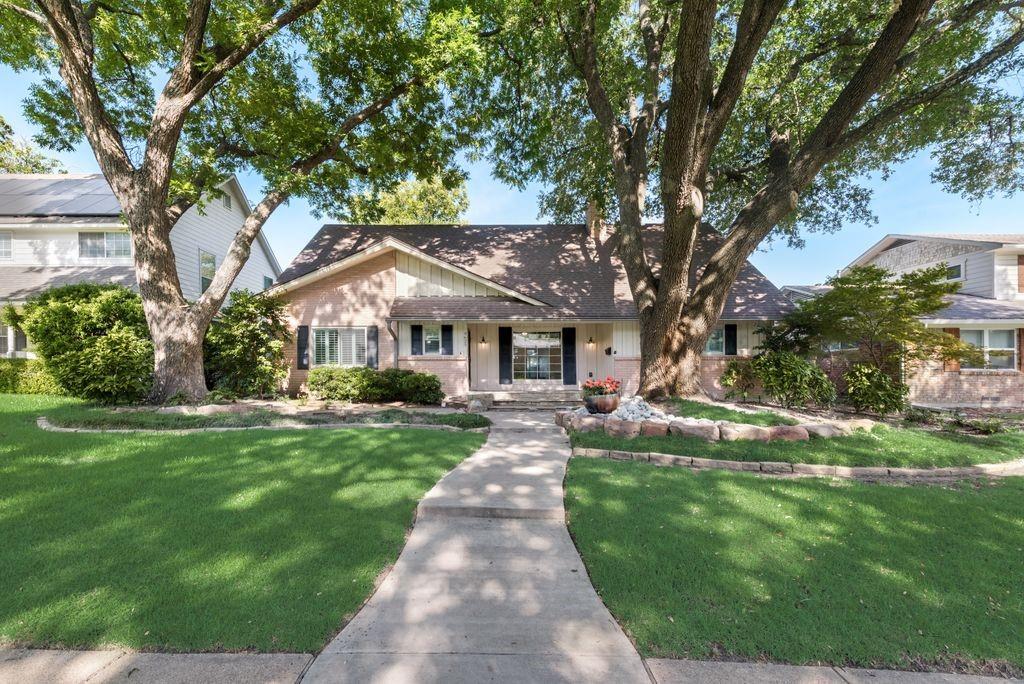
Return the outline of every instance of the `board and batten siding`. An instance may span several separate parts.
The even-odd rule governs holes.
[[[487,285],[403,252],[396,252],[396,297],[439,296],[469,296],[473,297],[496,296],[505,296],[502,292]]]
[[[639,323],[632,321],[616,322],[613,327],[613,354],[619,358],[638,358],[640,354],[640,338]],[[718,323],[718,328],[727,323],[737,324],[737,354],[741,356],[749,356],[754,354],[754,349],[760,342],[760,336],[754,331],[766,322],[758,321],[729,321],[723,320]]]

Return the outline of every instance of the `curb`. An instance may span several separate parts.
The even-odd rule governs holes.
[[[572,457],[606,458],[613,460],[632,460],[651,463],[659,466],[755,472],[775,476],[807,476],[830,477],[843,479],[908,481],[921,480],[1019,476],[1024,475],[1024,459],[1001,463],[928,469],[895,467],[855,467],[814,464],[794,464],[786,462],[730,461],[651,452],[634,452],[573,447]]]
[[[122,428],[114,429],[61,427],[50,423],[45,416],[38,416],[36,426],[45,431],[63,433],[111,434],[161,434],[184,435],[204,433],[229,432],[251,430],[302,430],[325,429],[417,429],[456,432],[481,433],[485,434],[491,431],[489,427],[463,429],[452,426],[442,425],[399,423],[343,423],[303,424],[271,426],[266,425],[248,426],[164,429],[152,428]]]

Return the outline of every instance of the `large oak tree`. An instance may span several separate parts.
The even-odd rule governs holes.
[[[477,24],[462,4],[414,0],[87,0],[0,0],[0,60],[15,69],[33,69],[40,74],[25,111],[40,128],[39,142],[65,150],[86,139],[121,206],[132,237],[136,274],[156,354],[152,398],[159,401],[178,394],[195,401],[204,395],[202,344],[204,334],[248,257],[252,243],[273,211],[292,197],[306,197],[319,212],[344,213],[349,199],[370,189],[390,187],[410,174],[427,177],[449,169],[464,135],[445,102],[446,81],[476,63]],[[169,237],[182,214],[211,196],[230,173],[253,171],[264,179],[263,195],[241,226],[208,289],[194,302],[184,300]]]
[[[499,30],[488,58],[489,78],[477,82],[479,102],[486,102],[497,172],[516,184],[538,179],[548,184],[543,209],[558,219],[578,218],[588,201],[597,201],[615,220],[619,249],[641,322],[641,393],[650,396],[699,392],[699,358],[743,262],[766,239],[781,238],[800,243],[800,229],[835,230],[845,220],[870,220],[865,174],[885,172],[914,153],[930,149],[937,161],[936,180],[972,198],[1020,188],[1023,176],[1018,130],[1022,98],[1008,87],[1021,64],[1024,17],[1020,0],[482,0],[491,30]],[[694,254],[702,224],[723,236],[707,263],[695,263]],[[648,239],[644,216],[663,216],[663,242]]]

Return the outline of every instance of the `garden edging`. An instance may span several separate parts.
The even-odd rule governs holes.
[[[979,477],[1004,477],[1024,475],[1024,459],[1001,463],[928,469],[895,467],[857,467],[817,464],[794,464],[786,462],[754,461],[735,461],[685,456],[652,452],[636,452],[573,447],[572,457],[608,458],[614,460],[631,460],[650,463],[661,466],[755,472],[771,475],[800,475],[834,477],[844,479],[874,480],[885,479],[906,481]]]
[[[39,416],[36,421],[39,428],[51,432],[78,433],[104,433],[119,434],[138,433],[171,434],[183,435],[210,432],[225,432],[249,430],[290,430],[313,429],[420,429],[456,432],[488,433],[490,428],[486,427],[465,429],[446,425],[403,423],[347,423],[341,422],[317,424],[268,425],[192,428],[95,428],[65,427],[54,425],[44,416]]]

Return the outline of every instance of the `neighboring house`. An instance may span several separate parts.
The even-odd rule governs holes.
[[[636,312],[616,249],[617,239],[582,225],[473,225],[451,226],[325,225],[282,274],[270,292],[286,299],[296,340],[290,345],[288,391],[299,392],[311,368],[328,365],[408,368],[437,374],[449,397],[574,389],[587,379],[613,376],[623,381],[625,393],[635,393],[639,378],[640,338]],[[702,370],[704,386],[713,394],[721,394],[718,378],[729,359],[749,355],[758,342],[753,329],[767,321],[778,319],[793,307],[759,271],[747,263],[730,295],[717,328],[708,343]],[[719,238],[708,233],[702,235],[700,259],[705,259]],[[660,231],[652,225],[648,244],[660,241]]]
[[[960,292],[948,298],[949,307],[923,320],[929,326],[943,329],[983,349],[986,363],[978,368],[952,362],[931,361],[910,370],[907,377],[911,403],[938,406],[1019,406],[1024,404],[1024,359],[1021,352],[1024,347],[1024,234],[892,234],[885,237],[852,262],[850,266],[876,265],[896,274],[942,264],[946,264],[948,280],[961,283]],[[820,286],[784,286],[783,290],[795,302],[803,293],[821,293]]]
[[[0,307],[8,303],[18,305],[49,288],[72,283],[113,283],[136,287],[130,236],[121,217],[120,205],[101,174],[79,175],[0,174]],[[232,177],[220,187],[224,194],[207,202],[201,211],[194,206],[181,217],[170,234],[180,282],[185,298],[197,299],[226,254],[232,239],[250,210],[238,181]],[[269,245],[261,235],[233,287],[261,291],[272,285],[281,269]],[[30,341],[18,330],[0,324],[0,356],[30,356]]]
[[[793,303],[797,303],[815,298],[831,290],[831,286],[821,285],[786,285],[779,288],[783,295]]]

